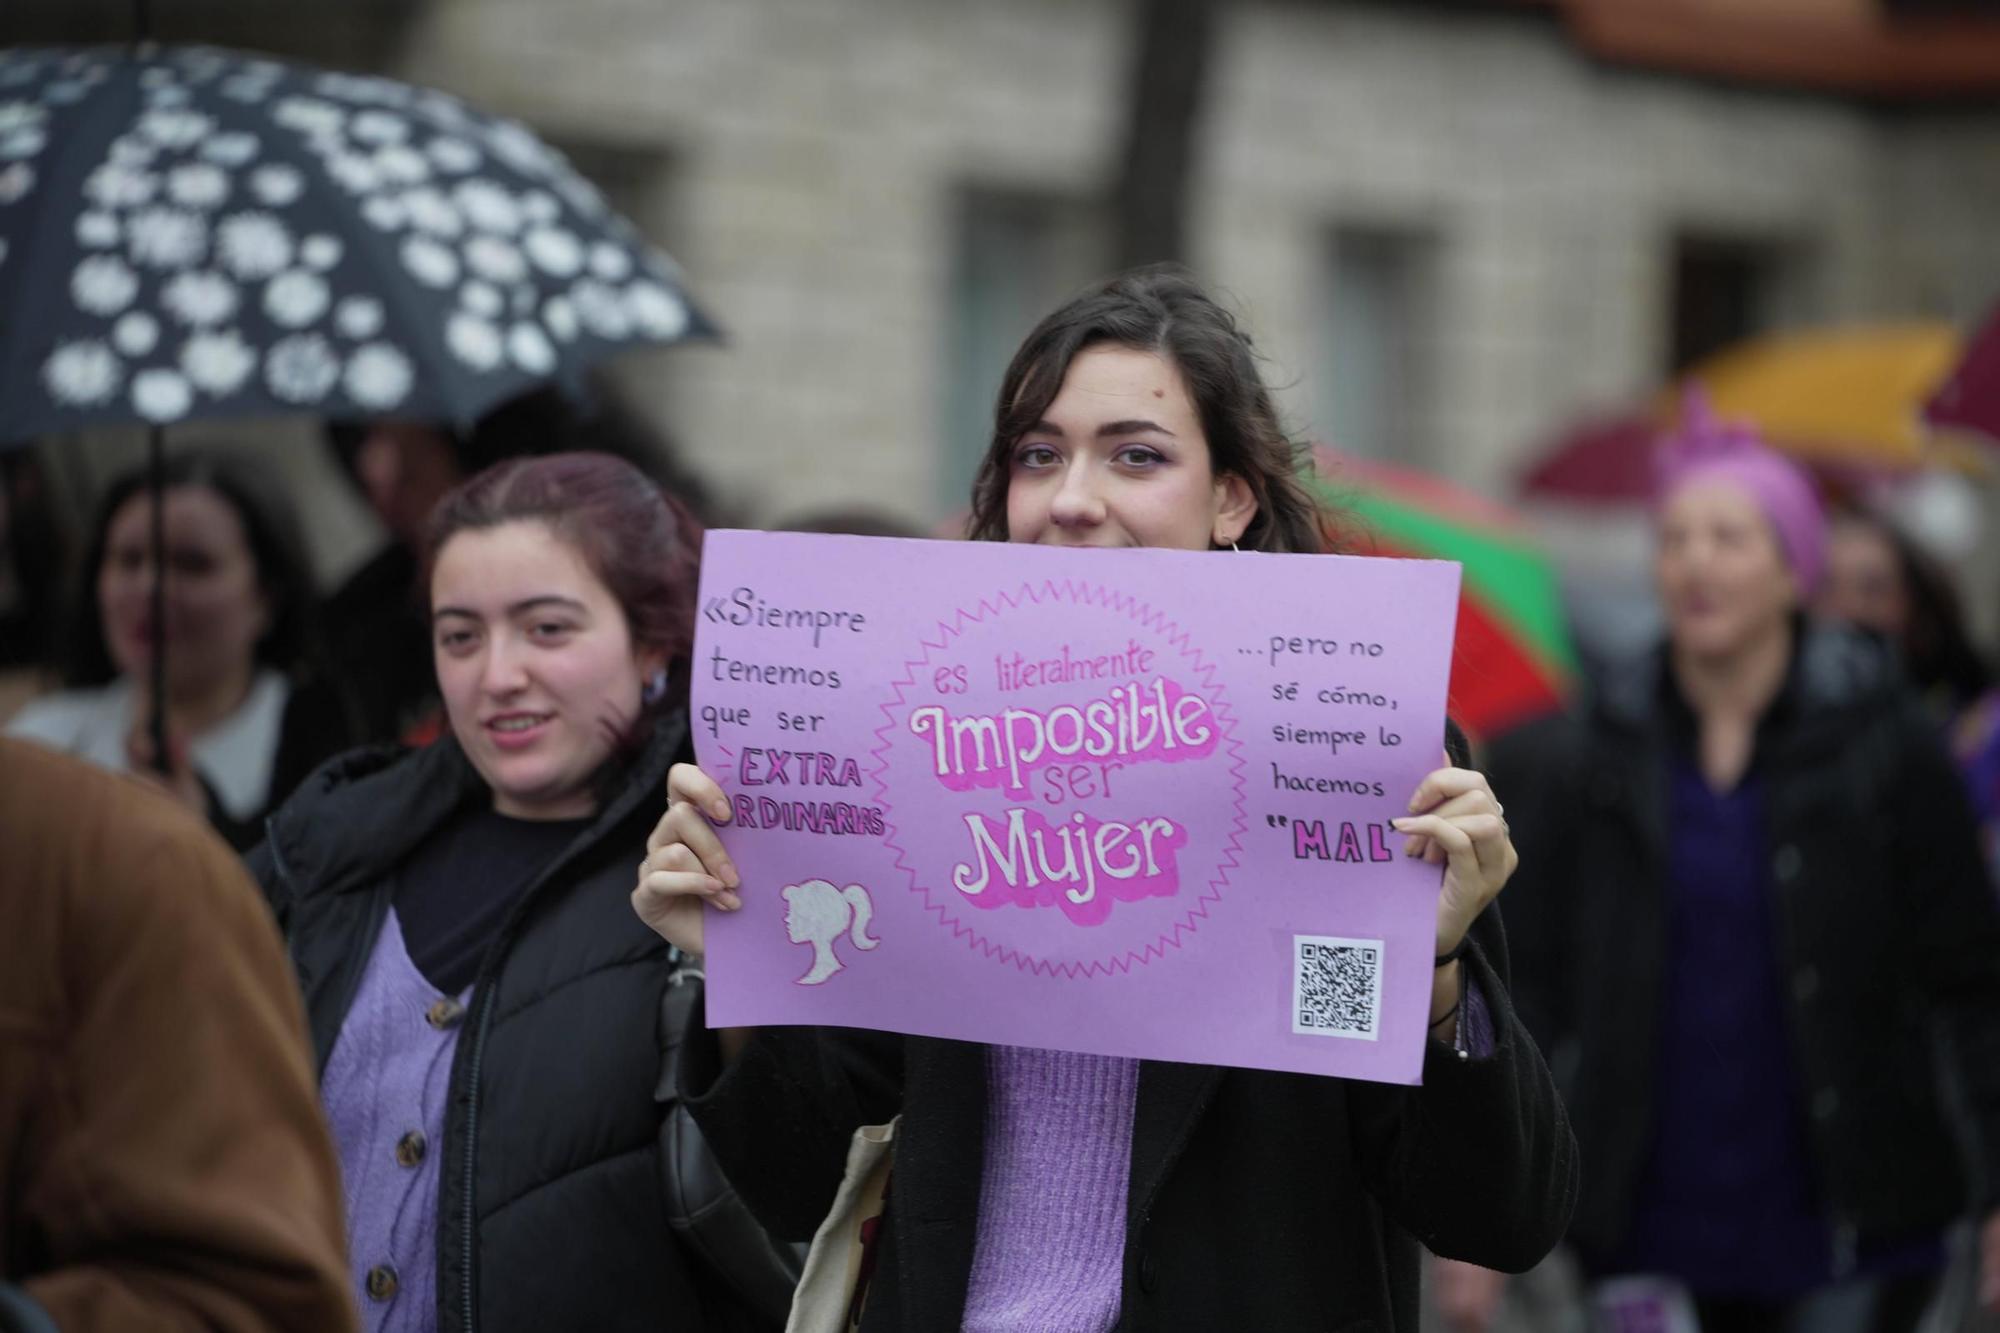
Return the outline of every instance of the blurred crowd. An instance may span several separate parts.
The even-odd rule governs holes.
[[[694,582],[709,495],[614,396],[548,389],[513,398],[466,429],[396,419],[329,422],[323,443],[382,525],[382,547],[335,590],[314,587],[297,510],[254,450],[176,447],[158,486],[165,566],[156,570],[147,474],[111,479],[71,554],[67,602],[51,595],[58,532],[29,454],[9,460],[6,539],[17,585],[14,647],[42,643],[46,684],[6,719],[0,810],[28,898],[7,908],[15,958],[57,961],[78,1010],[68,1087],[86,1112],[71,1131],[27,1121],[28,1184],[0,1190],[9,1246],[0,1327],[137,1327],[153,1281],[178,1283],[171,1301],[229,1327],[368,1328],[659,1326],[688,1311],[712,1327],[777,1327],[809,1232],[777,1225],[801,1196],[730,1158],[756,1221],[706,1154],[689,1109],[745,1096],[768,1059],[871,1061],[880,1052],[751,1055],[696,1039],[701,904],[729,906],[732,873],[698,815],[714,789],[682,777]],[[1505,901],[1512,973],[1468,973],[1457,1042],[1477,1063],[1528,1037],[1545,1057],[1585,1166],[1562,1251],[1522,1279],[1477,1266],[1481,1245],[1434,1238],[1425,1317],[1441,1328],[1875,1331],[1963,1328],[2000,1295],[2000,917],[2000,698],[1946,569],[1880,511],[1827,503],[1822,485],[1743,424],[1717,419],[1697,390],[1657,446],[1653,572],[1665,632],[1647,652],[1580,680],[1568,707],[1482,739],[1479,757],[1520,860]],[[718,1257],[692,1219],[632,1209],[665,1168],[674,1191],[707,1170],[737,1229]],[[1028,520],[1021,477],[1004,416],[972,515],[1003,536]],[[1117,1099],[1115,1067],[994,1067],[995,1090]],[[1207,513],[1228,546],[1236,513],[1284,512],[1285,437],[1271,433],[1258,488]],[[1130,369],[1078,355],[1105,339],[1150,363],[1172,358],[1109,317],[1067,350],[1071,377]],[[532,1280],[538,1259],[586,1235],[604,1275],[584,1284]],[[797,529],[908,537],[920,529],[886,512],[801,514]],[[1063,481],[1048,532],[1119,521],[1119,492],[1091,500]],[[1101,1327],[1087,1311],[984,1306],[979,1327]],[[1207,301],[1150,276],[1078,302]],[[640,854],[663,899],[629,910],[630,865]],[[1298,500],[1303,546],[1343,526]],[[0,1062],[0,1104],[42,1077]],[[767,1119],[805,1084],[754,1092]],[[1074,1162],[1028,1162],[1031,1194]],[[163,727],[149,715],[154,661],[163,658]],[[1492,1031],[1503,987],[1522,1028]],[[207,823],[220,842],[176,824],[170,804]],[[583,1085],[608,1093],[598,1113],[576,1114]],[[816,1097],[863,1096],[848,1074]],[[220,845],[248,854],[255,893]],[[113,783],[49,752],[135,779]],[[94,1191],[123,1201],[79,1213]]]

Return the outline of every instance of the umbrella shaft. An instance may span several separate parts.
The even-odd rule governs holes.
[[[163,775],[171,774],[167,742],[165,641],[166,607],[165,467],[164,428],[155,424],[149,431],[150,539],[153,577],[150,592],[154,640],[149,662],[149,709],[148,724],[154,770]]]

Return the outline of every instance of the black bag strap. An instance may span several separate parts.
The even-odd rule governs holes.
[[[680,1062],[687,1042],[706,1038],[696,1024],[705,978],[697,962],[679,955],[662,994],[659,1021],[661,1060],[655,1098],[663,1106],[659,1142],[667,1220],[673,1232],[756,1313],[780,1327],[786,1322],[807,1247],[774,1240],[755,1218],[730,1183],[679,1093]]]

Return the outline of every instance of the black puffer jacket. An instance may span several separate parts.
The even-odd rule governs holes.
[[[525,893],[481,966],[455,1053],[440,1180],[437,1326],[443,1333],[732,1329],[761,1327],[716,1275],[689,1257],[670,1230],[663,1204],[662,1107],[655,1094],[662,1067],[661,1003],[670,969],[669,949],[631,911],[629,896],[648,832],[662,805],[665,770],[685,745],[685,719],[664,720],[618,795]],[[420,751],[360,750],[324,766],[274,817],[250,863],[277,909],[305,994],[317,1061],[323,1071],[390,905],[391,870],[464,806],[491,795],[450,737]]]
[[[1801,639],[1786,686],[1759,725],[1753,763],[1763,783],[1782,975],[1811,1160],[1838,1235],[1863,1240],[1937,1228],[1964,1211],[2000,1203],[2000,1196],[2000,932],[1966,800],[1930,722],[1875,644],[1843,631],[1812,630]],[[1626,1235],[1653,1135],[1654,1073],[1666,964],[1669,763],[1692,746],[1692,725],[1657,659],[1612,678],[1585,717],[1539,724],[1495,743],[1486,769],[1504,798],[1522,864],[1506,895],[1520,1014],[1549,1056],[1575,1125],[1587,1170],[1572,1235],[1587,1252],[1609,1252]]]
[[[1546,1068],[1508,1002],[1506,939],[1494,909],[1474,924],[1466,974],[1488,1002],[1497,1041],[1490,1058],[1466,1059],[1432,1041],[1418,1088],[1282,1073],[1149,1061],[1141,1063],[1132,1130],[1119,1333],[1324,1330],[1379,1333],[1416,1329],[1419,1248],[1516,1272],[1536,1264],[1561,1236],[1577,1191],[1576,1148]],[[763,1028],[726,1073],[711,1059],[682,1067],[683,1089],[732,1178],[775,1235],[809,1237],[835,1197],[852,1130],[902,1113],[880,1255],[863,1320],[863,1333],[931,1333],[961,1326],[976,1247],[988,1094],[986,1047],[968,1043],[833,1029]]]

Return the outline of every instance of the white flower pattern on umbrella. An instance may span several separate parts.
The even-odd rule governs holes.
[[[224,171],[210,163],[190,163],[173,169],[166,177],[167,196],[176,204],[198,210],[213,210],[226,202],[230,192],[230,179]]]
[[[142,371],[133,378],[131,393],[132,405],[142,418],[159,425],[184,418],[194,404],[194,391],[187,379],[173,370],[155,368]]]
[[[256,354],[235,329],[219,332],[205,332],[191,336],[181,348],[180,365],[188,380],[204,393],[214,397],[226,397],[240,391],[258,364]]]
[[[385,313],[382,303],[374,297],[356,296],[343,299],[336,308],[334,315],[335,327],[343,336],[358,340],[374,337],[385,325]]]
[[[301,244],[300,260],[311,269],[324,272],[337,266],[344,254],[344,246],[337,236],[322,234],[309,237]]]
[[[181,109],[162,108],[142,113],[137,123],[138,132],[165,149],[183,150],[194,147],[216,127],[213,118],[202,113]]]
[[[509,356],[516,366],[531,375],[544,376],[553,371],[558,359],[556,349],[538,324],[519,321],[509,330],[507,347]]]
[[[590,268],[595,276],[608,282],[618,282],[624,280],[632,270],[631,258],[626,250],[610,243],[600,241],[591,247]]]
[[[232,131],[215,135],[203,143],[200,153],[203,158],[222,167],[234,169],[244,167],[258,156],[260,145],[256,136],[246,132]]]
[[[595,337],[609,341],[623,340],[631,332],[631,320],[617,289],[592,280],[584,280],[573,285],[570,294],[583,328]]]
[[[551,224],[561,217],[561,206],[552,194],[540,189],[530,191],[521,199],[521,206],[524,217],[532,224]]]
[[[161,300],[168,314],[184,325],[197,329],[225,323],[236,313],[240,300],[238,288],[226,277],[210,270],[194,270],[181,273],[168,280],[162,291]]]
[[[384,343],[371,343],[356,350],[348,364],[344,381],[347,394],[361,407],[378,412],[386,412],[400,405],[407,397],[414,383],[414,370],[408,358],[399,349]]]
[[[112,330],[112,344],[118,352],[129,358],[141,358],[150,354],[158,344],[160,332],[159,322],[153,316],[142,311],[135,311],[125,315],[117,321]]]
[[[281,401],[298,404],[312,403],[323,399],[339,380],[342,368],[340,358],[328,341],[318,334],[295,334],[282,339],[272,346],[265,358],[264,369],[266,386]]]
[[[206,253],[209,240],[209,227],[200,215],[185,210],[155,205],[133,215],[126,228],[127,250],[133,260],[143,266],[166,270],[183,269],[201,261]]]
[[[297,168],[285,163],[270,163],[259,168],[250,175],[250,189],[260,202],[268,207],[281,208],[296,202],[305,192],[305,178]]]
[[[571,343],[580,335],[579,321],[573,304],[567,297],[559,296],[550,299],[545,305],[543,311],[543,322],[560,342]]]
[[[101,249],[115,247],[120,243],[122,232],[116,217],[112,214],[95,211],[87,211],[79,215],[75,229],[76,240],[80,246]]]
[[[361,195],[369,195],[382,188],[383,177],[375,162],[370,157],[348,152],[330,154],[325,164],[328,175],[350,193]]]
[[[468,223],[477,229],[511,236],[520,230],[523,220],[520,208],[511,194],[501,186],[487,179],[472,179],[461,182],[453,189],[452,198]]]
[[[107,166],[142,171],[156,160],[160,151],[157,145],[142,139],[126,135],[112,142],[107,153]]]
[[[289,267],[293,261],[294,245],[290,232],[279,218],[266,212],[245,212],[226,218],[217,228],[217,253],[222,264],[234,276],[246,282],[263,280]]]
[[[540,270],[561,281],[575,277],[585,264],[585,249],[573,232],[557,227],[537,226],[528,233],[523,242],[527,255]]]
[[[26,162],[18,162],[0,171],[0,205],[10,205],[18,202],[32,192],[36,182],[36,176],[32,167]]]
[[[549,175],[554,165],[553,155],[533,133],[516,121],[495,121],[487,130],[487,142],[493,153],[514,170],[529,176]]]
[[[460,302],[471,313],[488,319],[497,319],[505,310],[505,302],[499,290],[489,283],[475,279],[467,282],[460,288]]]
[[[283,273],[272,279],[265,289],[263,304],[266,314],[280,327],[295,329],[303,328],[319,320],[331,303],[331,294],[325,281],[316,273],[300,269]]]
[[[481,372],[491,371],[499,365],[504,352],[503,340],[497,327],[490,321],[461,311],[450,318],[446,328],[446,343],[452,354],[472,369]]]
[[[37,103],[23,100],[11,100],[0,104],[0,134],[8,134],[27,129],[41,129],[47,120],[47,110]]]
[[[405,145],[393,144],[378,149],[374,155],[373,162],[382,179],[393,184],[409,186],[422,184],[430,180],[432,172],[429,160],[425,155]]]
[[[508,241],[489,235],[476,235],[465,243],[464,252],[468,267],[490,281],[503,285],[511,285],[525,279],[528,274],[527,264],[519,248]]]
[[[461,175],[477,170],[483,161],[483,157],[478,150],[465,140],[450,136],[438,136],[428,144],[425,151],[439,171],[457,175]]]
[[[117,393],[123,382],[123,364],[111,349],[98,340],[71,341],[57,347],[44,364],[43,378],[52,398],[61,406],[92,407],[109,402]]]
[[[636,327],[649,338],[664,341],[678,337],[688,325],[688,313],[685,304],[663,285],[649,281],[639,281],[626,290],[626,306]]]
[[[431,288],[442,289],[453,285],[458,279],[460,267],[457,255],[448,247],[425,236],[411,236],[403,245],[401,255],[405,268],[421,283]]]
[[[272,119],[275,123],[305,135],[330,135],[340,133],[346,124],[346,113],[335,104],[316,98],[294,96],[283,99],[273,108]]]
[[[82,261],[72,273],[71,296],[77,307],[86,313],[103,317],[114,315],[126,309],[139,291],[139,276],[121,259],[112,255],[96,255]]]
[[[10,132],[0,138],[0,158],[11,160],[31,158],[39,154],[47,145],[47,133],[40,129],[27,129]]]
[[[363,143],[379,145],[405,142],[410,136],[411,128],[408,121],[401,116],[378,110],[369,110],[356,115],[349,130],[355,139]]]
[[[431,236],[447,240],[456,239],[464,233],[465,219],[453,202],[433,187],[422,187],[405,191],[400,197],[401,204],[408,217],[411,226]]]
[[[383,231],[390,232],[402,230],[408,223],[407,212],[400,199],[384,195],[378,195],[364,201],[361,214],[370,224]]]

